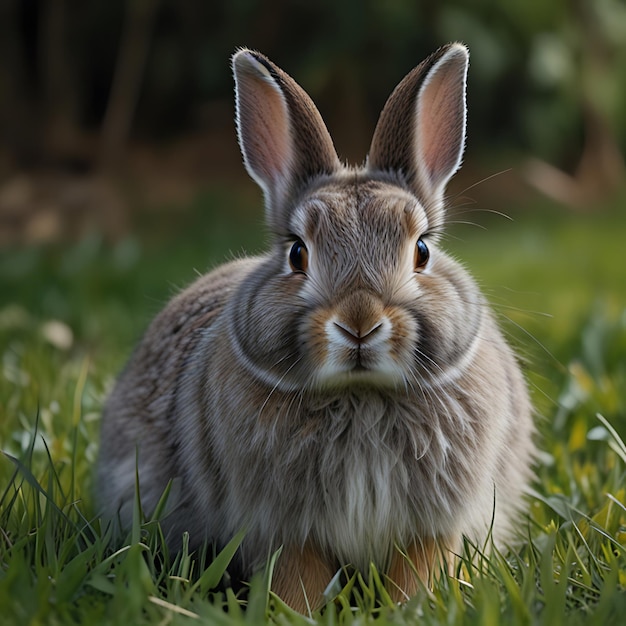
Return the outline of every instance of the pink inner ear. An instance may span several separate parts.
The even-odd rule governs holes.
[[[280,179],[284,179],[289,169],[291,158],[291,142],[288,113],[283,97],[276,86],[263,77],[246,72],[239,86],[239,121],[243,152],[252,175],[262,184],[267,187],[273,187]]]
[[[455,63],[452,68],[445,67],[435,74],[424,87],[418,101],[418,130],[417,134],[418,152],[426,169],[431,184],[435,185],[447,181],[457,168],[464,140],[463,133],[464,112],[463,99],[464,82],[463,67]]]

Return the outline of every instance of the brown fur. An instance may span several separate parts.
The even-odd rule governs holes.
[[[420,538],[413,539],[406,547],[406,552],[396,548],[393,554],[387,577],[389,582],[389,593],[396,602],[402,602],[409,599],[419,591],[420,585],[429,587],[438,571],[442,571],[453,561],[454,553],[447,549],[441,547],[444,543],[442,539],[426,538]]]
[[[272,590],[285,602],[293,608],[303,613],[316,608],[321,604],[324,592],[335,572],[336,568],[335,563],[309,542],[302,546],[295,546],[285,550],[285,556],[280,558],[272,579]]]

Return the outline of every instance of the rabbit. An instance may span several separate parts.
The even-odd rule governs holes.
[[[466,135],[466,81],[470,53],[462,43],[450,43],[432,54],[399,83],[383,108],[363,167],[343,166],[318,110],[301,86],[256,50],[240,49],[233,56],[238,137],[246,169],[263,191],[271,249],[264,255],[236,259],[203,276],[175,297],[152,322],[105,403],[97,474],[98,496],[104,515],[128,529],[132,522],[137,470],[142,508],[150,513],[172,480],[171,507],[161,524],[171,546],[177,547],[185,530],[193,548],[206,543],[219,549],[243,528],[246,532],[232,565],[242,580],[261,569],[278,549],[271,589],[298,612],[323,606],[327,585],[342,566],[364,571],[374,562],[394,600],[403,602],[453,563],[465,540],[504,546],[514,539],[533,468],[535,453],[532,407],[520,364],[498,328],[493,312],[467,271],[441,249],[446,185],[461,165]]]

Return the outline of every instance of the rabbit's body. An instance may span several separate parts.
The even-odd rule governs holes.
[[[244,527],[247,532],[237,560],[243,575],[249,575],[282,545],[274,587],[293,607],[305,608],[303,589],[315,605],[338,566],[350,564],[364,571],[373,561],[390,576],[398,597],[415,591],[417,583],[399,550],[403,550],[423,579],[429,576],[441,552],[460,550],[463,535],[482,543],[492,529],[497,542],[508,540],[530,475],[532,423],[528,396],[521,372],[478,288],[462,267],[439,249],[437,239],[443,222],[442,189],[460,162],[464,124],[443,145],[450,155],[430,154],[433,172],[412,172],[394,161],[406,147],[406,137],[394,138],[394,107],[426,106],[419,99],[444,74],[439,90],[460,91],[452,84],[468,61],[463,47],[453,45],[412,72],[418,106],[400,87],[393,94],[379,122],[367,166],[356,171],[339,165],[317,113],[292,80],[261,56],[244,50],[235,57],[240,139],[247,167],[267,192],[268,220],[276,238],[268,255],[232,262],[199,279],[170,303],[152,324],[105,407],[99,475],[100,497],[112,517],[119,511],[123,526],[131,523],[137,457],[143,507],[153,509],[170,479],[178,480],[174,510],[162,523],[174,545],[186,529],[195,545],[206,539],[220,547]],[[286,108],[287,130],[281,127],[281,103]],[[459,126],[457,109],[446,114]]]

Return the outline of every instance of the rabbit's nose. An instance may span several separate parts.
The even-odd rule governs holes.
[[[382,321],[377,322],[368,328],[363,329],[361,325],[353,326],[341,321],[335,320],[333,323],[343,337],[358,346],[359,346],[372,340],[382,327]]]
[[[379,340],[385,317],[384,310],[379,298],[374,294],[365,290],[358,290],[348,295],[342,299],[332,320],[335,335],[341,338],[342,342],[352,348],[360,346],[370,345]]]

